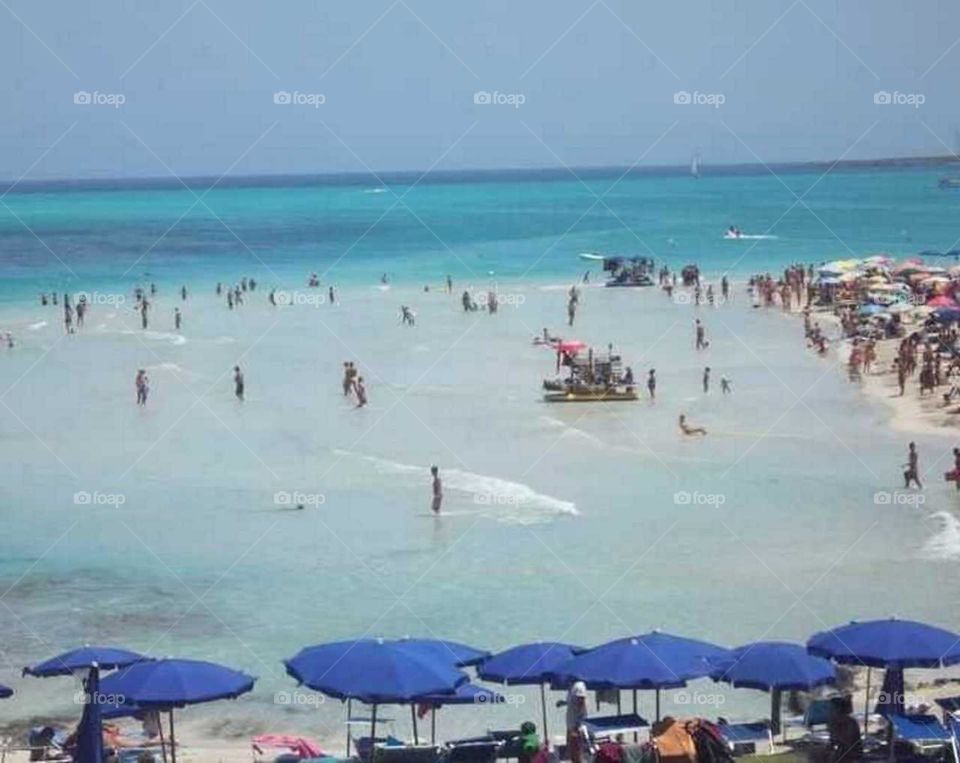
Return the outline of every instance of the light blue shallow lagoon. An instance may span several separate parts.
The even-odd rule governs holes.
[[[21,666],[83,642],[119,644],[153,654],[215,659],[260,676],[255,693],[235,703],[188,711],[183,720],[219,734],[295,730],[329,740],[342,737],[342,706],[277,693],[294,690],[280,662],[306,644],[364,635],[446,637],[494,650],[537,638],[589,645],[654,628],[731,645],[762,639],[798,640],[848,619],[895,614],[960,628],[955,575],[960,543],[956,492],[940,478],[950,467],[950,436],[917,436],[927,486],[921,503],[905,494],[877,500],[900,486],[907,437],[889,430],[886,412],[865,400],[837,363],[805,351],[800,320],[778,311],[753,310],[743,282],[751,272],[885,251],[898,257],[957,245],[960,196],[939,190],[931,169],[841,169],[709,176],[497,177],[421,182],[220,185],[216,187],[15,188],[0,203],[0,330],[13,332],[16,347],[0,350],[0,679],[18,689],[18,699],[0,704],[0,722],[74,713],[71,685],[18,677]],[[554,374],[554,354],[530,343],[543,328],[620,352],[639,380],[657,368],[657,402],[551,406],[541,401],[541,380]],[[565,327],[566,290],[588,267],[579,252],[649,255],[675,269],[696,261],[714,282],[725,271],[736,282],[730,303],[698,309],[652,289],[604,289],[595,267],[572,330]],[[764,712],[765,696],[703,682],[664,696],[665,711],[746,717]],[[523,690],[506,706],[444,710],[440,732],[447,736],[538,718],[537,692]],[[38,292],[90,294],[91,308],[81,331],[65,336],[59,307],[40,305]],[[341,394],[342,363],[357,362],[371,402],[359,410]],[[462,290],[500,293],[498,314],[462,312]],[[259,285],[232,311],[213,289],[247,276]],[[158,285],[147,332],[133,308],[133,288]],[[438,464],[445,486],[444,517],[430,517],[430,464]],[[140,367],[152,378],[148,406],[136,407],[133,378]],[[681,412],[710,432],[704,439],[681,438],[676,423]],[[774,239],[727,241],[721,235],[730,224]],[[246,402],[233,396],[232,367],[239,362],[246,376]],[[693,321],[704,321],[711,346],[695,352]],[[417,326],[399,325],[400,305],[414,308]],[[716,388],[703,395],[700,375],[709,364]],[[275,287],[289,304],[271,307],[266,296]],[[407,733],[407,711],[397,708],[397,732]],[[731,378],[733,394],[719,395],[719,376]],[[173,330],[174,307],[183,310],[182,331]],[[318,273],[322,289],[305,288],[309,274]]]

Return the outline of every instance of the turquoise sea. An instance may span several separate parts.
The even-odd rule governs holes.
[[[217,734],[296,730],[326,739],[340,739],[342,707],[279,694],[294,688],[279,662],[307,643],[364,635],[449,637],[493,650],[536,638],[591,644],[655,627],[731,645],[762,638],[798,639],[849,619],[894,614],[960,627],[955,571],[960,550],[957,495],[939,479],[949,467],[951,436],[917,436],[927,487],[922,496],[896,493],[908,438],[889,429],[886,412],[864,399],[835,362],[806,352],[798,318],[752,309],[742,281],[752,272],[884,251],[899,256],[957,247],[960,195],[938,190],[935,169],[836,169],[831,172],[791,169],[706,175],[590,173],[582,181],[568,174],[301,182],[223,183],[214,188],[144,183],[110,187],[18,186],[0,198],[0,330],[13,332],[16,347],[0,349],[0,681],[18,689],[17,701],[0,703],[0,722],[74,713],[70,683],[19,678],[21,666],[81,642],[120,644],[150,653],[220,660],[261,677],[255,693],[235,703],[184,712],[184,722]],[[553,356],[530,342],[544,328],[603,347],[612,342],[640,378],[656,367],[659,399],[624,405],[550,406],[540,401],[540,380],[553,374]],[[564,327],[566,290],[587,269],[578,252],[650,255],[676,269],[695,261],[712,279],[727,271],[736,283],[730,303],[698,309],[652,289],[605,290],[594,271],[573,330]],[[740,717],[764,712],[766,697],[704,683],[664,698],[668,710]],[[508,707],[445,710],[440,732],[452,736],[536,716],[535,693],[518,692]],[[80,332],[65,336],[59,308],[39,304],[39,291],[91,295],[92,308]],[[343,361],[355,360],[367,382],[371,405],[358,411],[341,394]],[[230,311],[213,289],[247,276],[259,283],[241,308]],[[437,463],[445,480],[445,518],[429,517],[429,465]],[[500,293],[499,313],[462,313],[460,292]],[[147,332],[133,309],[133,288],[158,286]],[[704,440],[680,439],[675,425],[681,411],[711,432]],[[134,375],[140,367],[152,377],[147,408],[134,404]],[[727,242],[721,235],[729,224],[777,239]],[[240,405],[232,395],[231,368],[244,367],[248,399]],[[694,318],[708,326],[709,350],[693,350]],[[398,325],[400,304],[418,313],[415,328]],[[266,301],[270,288],[281,289],[291,303],[277,309]],[[716,388],[704,396],[700,374],[711,367]],[[732,379],[733,395],[719,395],[719,376]],[[184,312],[182,332],[172,328],[176,306]],[[304,287],[314,271],[324,288]]]

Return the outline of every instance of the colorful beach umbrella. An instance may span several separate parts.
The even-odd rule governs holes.
[[[547,738],[546,684],[550,681],[550,673],[564,663],[585,650],[581,647],[555,642],[535,642],[516,646],[492,656],[480,663],[477,667],[478,676],[483,680],[510,685],[540,685],[544,739]]]
[[[190,705],[235,698],[252,690],[256,679],[242,672],[215,663],[197,660],[169,658],[135,664],[104,679],[101,684],[101,694],[124,697],[124,701],[133,703],[143,710],[168,711],[172,762],[176,762],[176,748],[173,709]]]
[[[463,667],[476,665],[489,656],[491,652],[478,649],[458,642],[436,639],[411,638],[407,637],[396,641],[399,646],[432,659],[451,662],[455,667]]]
[[[956,308],[960,306],[954,299],[945,295],[939,295],[927,301],[926,305],[935,308]]]

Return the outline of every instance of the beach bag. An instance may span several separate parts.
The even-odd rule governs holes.
[[[697,753],[695,743],[691,735],[683,724],[670,717],[666,717],[660,721],[654,724],[651,729],[651,739],[658,753],[659,760],[663,763],[697,763]]]
[[[703,719],[697,719],[687,724],[687,729],[693,738],[696,750],[698,763],[732,763],[733,759],[729,747],[720,730],[716,725]]]

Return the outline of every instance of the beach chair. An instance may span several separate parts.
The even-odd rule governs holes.
[[[477,740],[454,742],[449,743],[442,756],[444,763],[495,763],[500,749],[504,746],[505,741],[488,739],[486,740]]]
[[[911,714],[907,715],[891,714],[886,717],[893,730],[893,743],[901,742],[907,744],[917,752],[922,754],[935,750],[940,750],[953,741],[951,732],[941,724],[935,716],[923,714]]]
[[[735,755],[759,753],[763,749],[769,752],[775,749],[771,727],[768,721],[753,722],[732,723],[726,722],[718,722],[717,727],[727,744],[731,752]]]
[[[584,724],[592,740],[611,739],[621,734],[625,736],[628,734],[637,733],[642,729],[650,727],[648,721],[636,714],[624,714],[613,716],[601,716],[589,717],[585,720]]]
[[[399,746],[387,745],[376,745],[373,750],[372,763],[437,763],[440,758],[440,748],[435,745],[403,745]]]

